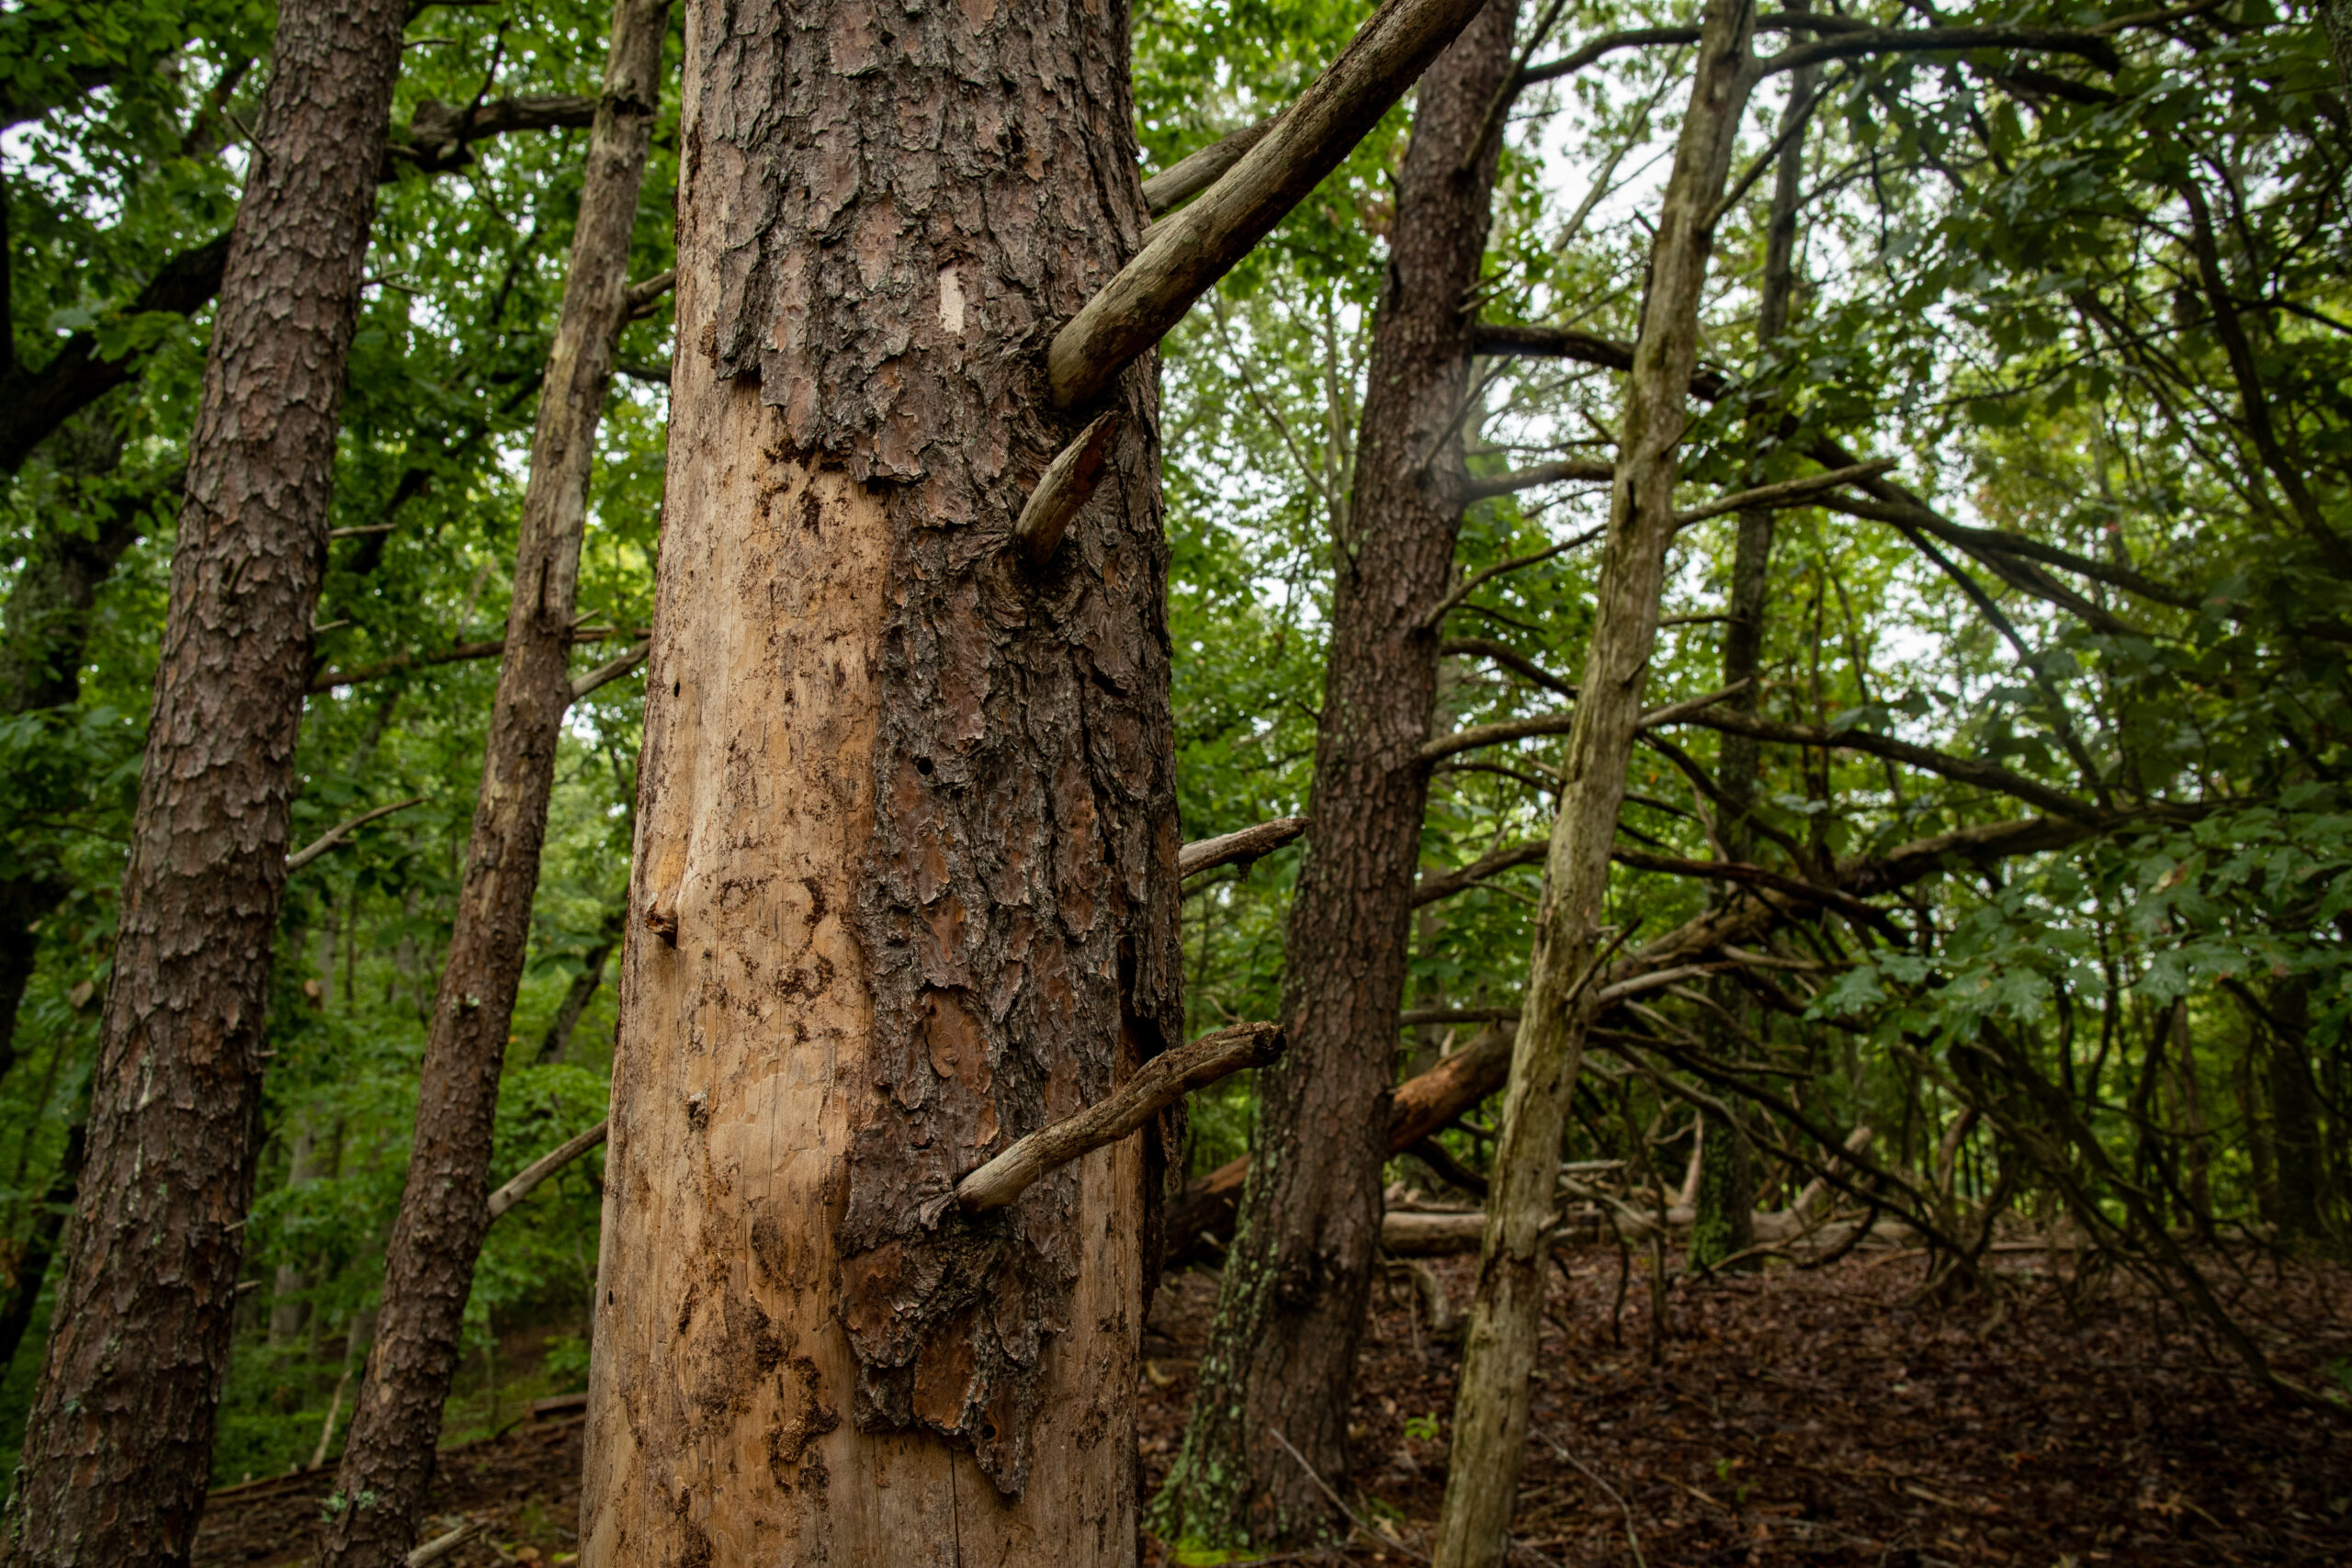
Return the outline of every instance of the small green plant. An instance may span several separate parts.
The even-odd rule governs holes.
[[[1439,1416],[1432,1415],[1408,1416],[1404,1423],[1404,1431],[1408,1438],[1426,1442],[1435,1442],[1440,1436],[1441,1428]]]

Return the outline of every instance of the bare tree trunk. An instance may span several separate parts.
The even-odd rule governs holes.
[[[1490,0],[1423,76],[1398,195],[1389,271],[1374,327],[1349,535],[1335,541],[1333,618],[1306,857],[1290,912],[1285,960],[1286,1057],[1260,1075],[1261,1103],[1248,1181],[1181,1457],[1155,1506],[1155,1529],[1169,1540],[1217,1547],[1298,1540],[1327,1528],[1334,1518],[1322,1485],[1343,1482],[1359,1343],[1382,1218],[1381,1187],[1429,771],[1417,755],[1430,733],[1440,633],[1429,615],[1447,594],[1463,504],[1462,413],[1469,389],[1471,321],[1459,303],[1480,276],[1500,143],[1476,147],[1489,107],[1511,71],[1515,4]]]
[[[606,1178],[581,1533],[588,1568],[744,1562],[1125,1564],[1136,1550],[1133,1398],[1143,1296],[1147,1174],[1166,1145],[1148,1133],[1091,1154],[978,1219],[948,1202],[954,1182],[1012,1140],[1100,1098],[1181,1032],[1177,851],[1154,362],[1140,359],[1094,405],[1052,414],[1040,351],[1137,246],[1144,214],[1132,141],[1125,9],[1069,1],[876,13],[857,0],[688,6],[678,260],[680,337]],[[1092,497],[1041,564],[1012,534],[1032,486],[1102,413],[1118,415]]]
[[[396,1565],[404,1561],[433,1468],[443,1405],[460,1355],[463,1315],[484,1234],[497,1088],[525,960],[563,716],[571,698],[568,664],[595,436],[607,390],[613,344],[626,319],[631,236],[655,118],[669,0],[615,0],[607,66],[586,157],[586,171],[560,314],[541,394],[500,678],[452,938],[428,1032],[406,1188],[390,1240],[374,1347],[353,1415],[320,1557],[322,1564]]]
[[[1793,72],[1781,130],[1790,137],[1776,162],[1757,331],[1758,359],[1770,357],[1789,323],[1795,289],[1796,215],[1802,196],[1805,138],[1799,127],[1810,113],[1820,73],[1810,65]],[[1713,1112],[1702,1111],[1702,1169],[1687,1258],[1692,1267],[1711,1267],[1755,1246],[1753,1154],[1736,1126]],[[1738,513],[1723,657],[1723,686],[1736,689],[1728,705],[1749,714],[1758,712],[1776,512],[1770,508],[1750,508]],[[1720,745],[1716,781],[1724,799],[1719,832],[1726,857],[1751,863],[1757,836],[1752,820],[1760,773],[1760,742],[1753,737],[1725,732]],[[1752,1031],[1758,1013],[1747,989],[1727,979],[1714,988],[1718,1004]],[[1770,399],[1749,413],[1750,451],[1758,451],[1779,423],[1779,399]],[[1719,1019],[1707,1020],[1720,1056],[1735,1058],[1746,1055]],[[1763,483],[1761,472],[1750,472],[1750,485]]]
[[[1611,851],[1656,635],[1690,378],[1696,361],[1698,314],[1712,245],[1713,219],[1749,87],[1753,9],[1741,0],[1707,0],[1694,81],[1653,244],[1649,290],[1619,428],[1620,448],[1593,630],[1570,738],[1497,1153],[1476,1291],[1470,1310],[1435,1562],[1442,1568],[1485,1568],[1503,1562],[1528,1424],[1529,1386],[1544,1284],[1544,1232],[1552,1217],[1561,1136],[1592,1010]]]
[[[406,8],[399,0],[285,0],[254,162],[229,251],[191,455],[100,1052],[74,1242],[7,1520],[6,1561],[48,1564],[185,1562],[203,1501],[253,1178],[266,982],[284,878],[296,736],[310,673],[311,630],[324,559],[340,402]]]

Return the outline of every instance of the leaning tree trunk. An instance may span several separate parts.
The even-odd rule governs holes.
[[[1747,94],[1754,9],[1743,0],[1706,0],[1693,87],[1653,243],[1649,290],[1626,393],[1594,626],[1566,755],[1562,797],[1551,837],[1531,965],[1492,1176],[1477,1285],[1470,1309],[1435,1562],[1439,1568],[1485,1568],[1503,1562],[1527,1429],[1529,1390],[1544,1285],[1545,1232],[1552,1219],[1560,1143],[1597,990],[1601,918],[1614,834],[1658,622],[1668,547],[1675,531],[1674,500],[1713,220]]]
[[[568,664],[592,463],[616,335],[628,318],[628,265],[640,186],[659,104],[660,68],[670,0],[616,0],[606,70],[593,130],[566,286],[538,412],[501,671],[453,934],[428,1032],[405,1190],[390,1240],[374,1341],[328,1512],[321,1563],[396,1565],[405,1561],[433,1467],[444,1402],[461,1353],[461,1330],[473,1272],[489,1223],[489,1176],[498,1085],[525,960],[562,721],[572,696]]]
[[[309,680],[312,619],[324,564],[339,409],[406,9],[401,0],[285,0],[251,173],[232,240],[195,429],[102,1039],[71,1255],[1,1548],[11,1562],[118,1564],[186,1562],[209,1476],[213,1419],[230,1341],[254,1163],[266,982],[285,870],[297,731]]]
[[[1798,206],[1801,202],[1805,138],[1802,126],[1811,112],[1819,70],[1809,65],[1792,72],[1781,133],[1790,137],[1776,162],[1756,338],[1759,372],[1787,328],[1794,295]],[[1702,1109],[1702,1176],[1687,1256],[1691,1267],[1712,1267],[1754,1247],[1754,1156],[1735,1123]],[[1775,513],[1770,507],[1750,507],[1738,512],[1722,670],[1730,706],[1751,715],[1758,712]],[[1724,855],[1733,861],[1752,862],[1758,836],[1752,821],[1760,773],[1760,742],[1751,736],[1728,732],[1722,736],[1716,779],[1724,802],[1719,832]],[[1751,453],[1760,454],[1772,441],[1781,421],[1781,399],[1767,398],[1749,412],[1748,434]],[[1750,1032],[1758,1015],[1752,996],[1736,982],[1719,981],[1714,995],[1725,1013]],[[1734,1032],[1712,1016],[1708,1021],[1722,1058],[1735,1059],[1746,1054]],[[1751,471],[1750,482],[1761,484],[1762,474]]]
[[[1296,1540],[1331,1523],[1329,1499],[1285,1444],[1333,1486],[1344,1479],[1358,1347],[1382,1219],[1381,1189],[1429,770],[1417,754],[1430,734],[1440,646],[1431,614],[1446,594],[1463,505],[1462,412],[1468,393],[1471,324],[1460,303],[1480,276],[1500,138],[1477,146],[1488,109],[1511,72],[1515,5],[1490,0],[1423,76],[1398,192],[1388,276],[1373,333],[1351,526],[1335,551],[1333,615],[1306,858],[1290,913],[1285,956],[1285,1058],[1260,1075],[1261,1104],[1248,1183],[1181,1456],[1154,1508],[1156,1530],[1172,1541],[1223,1546]]]
[[[1133,1137],[1060,1169],[996,1214],[970,1221],[946,1201],[952,1183],[1008,1141],[1080,1107],[1178,1038],[1177,847],[1154,367],[1147,356],[1069,415],[1051,412],[1042,350],[1139,243],[1125,8],[1065,0],[879,12],[859,0],[693,0],[686,12],[676,372],[597,1290],[582,1536],[588,1568],[775,1562],[1092,1564],[1132,1561],[1136,1486],[1133,1424],[1150,1150]],[[1102,416],[1100,489],[1041,562],[1012,528],[1049,460]]]

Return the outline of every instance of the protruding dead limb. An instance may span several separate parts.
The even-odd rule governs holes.
[[[544,1155],[491,1194],[487,1204],[489,1219],[495,1220],[526,1197],[558,1170],[605,1141],[609,1127],[609,1120],[601,1122]]]
[[[1091,497],[1100,480],[1109,443],[1118,428],[1119,415],[1114,410],[1096,417],[1046,468],[1015,525],[1014,536],[1024,547],[1032,566],[1042,567],[1053,556],[1068,527]]]
[[[1336,167],[1480,8],[1484,0],[1386,0],[1332,64],[1221,177],[1181,212],[1154,225],[1142,251],[1057,334],[1047,354],[1054,406],[1069,409],[1092,400],[1128,362],[1151,346],[1223,276]]]
[[[1273,1023],[1253,1022],[1227,1027],[1159,1055],[1102,1101],[1054,1124],[1023,1137],[965,1179],[955,1189],[955,1200],[969,1213],[986,1213],[1012,1203],[1034,1182],[1063,1165],[1127,1135],[1188,1093],[1245,1068],[1267,1064],[1280,1055],[1285,1043],[1282,1029]]]
[[[1256,860],[1301,836],[1311,824],[1311,819],[1304,817],[1284,817],[1250,827],[1233,833],[1184,844],[1179,852],[1179,875],[1189,876],[1230,863]]]

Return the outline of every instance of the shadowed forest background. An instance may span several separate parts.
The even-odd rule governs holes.
[[[1680,445],[1679,517],[1618,817],[1601,958],[1629,962],[1710,919],[1747,922],[1607,984],[1560,1143],[1548,1379],[1512,1561],[2320,1561],[2352,1548],[2352,35],[2341,2],[1832,6],[1758,51],[1907,28],[2063,29],[2073,42],[1820,50],[1765,78],[1730,159]],[[267,1075],[210,1480],[216,1487],[327,1467],[281,1517],[226,1494],[207,1561],[276,1560],[314,1517],[364,1374],[455,915],[513,581],[541,382],[560,306],[612,12],[604,0],[413,6],[401,56],[334,464],[328,556],[301,716],[288,873],[268,984]],[[221,240],[248,174],[277,7],[249,0],[22,0],[0,9],[0,1455],[22,1441],[68,1247]],[[1547,845],[1597,615],[1600,538],[1650,254],[1691,77],[1694,8],[1530,4],[1500,59],[1512,90],[1490,95],[1479,143],[1499,140],[1476,285],[1453,304],[1472,355],[1447,443],[1463,476],[1436,641],[1392,1081],[1443,1113],[1388,1152],[1365,1374],[1353,1417],[1340,1411],[1331,1550],[1417,1558],[1431,1550],[1504,1065],[1527,988]],[[1316,777],[1342,577],[1355,572],[1374,327],[1396,308],[1398,185],[1416,131],[1408,97],[1160,344],[1174,774],[1184,841],[1312,817],[1305,836],[1182,888],[1186,1036],[1284,1015],[1286,934],[1303,856],[1369,807]],[[605,1119],[661,535],[673,328],[666,282],[631,294],[597,431],[564,717],[527,960],[500,1075],[493,1188]],[[1990,1387],[1920,1420],[1907,1442],[1983,1448],[1966,1496],[1899,1476],[1941,1518],[2065,1516],[2001,1426],[2076,1371],[2118,1425],[2066,1452],[2116,1536],[1938,1545],[1892,1521],[1774,1538],[1772,1461],[1667,1429],[1684,1417],[1609,1413],[1663,1381],[1804,1354],[1808,1335],[1847,1348],[1756,1395],[1770,1425],[1830,1416],[1848,1431],[1894,1418],[1913,1367],[1959,1365]],[[587,1385],[605,1153],[591,1149],[491,1224],[439,1438],[526,1478],[448,1510],[500,1509],[498,1561],[571,1551],[572,1449],[515,1458]],[[1241,1561],[1294,1534],[1204,1482],[1212,1449],[1186,1446],[1233,1233],[1239,1166],[1268,1145],[1259,1073],[1194,1095],[1171,1191],[1168,1272],[1145,1337],[1144,1516],[1165,1561]],[[1134,97],[1147,176],[1300,96],[1372,11],[1366,4],[1144,2],[1132,10]],[[662,280],[675,261],[680,45],[674,17],[625,272]],[[2217,1518],[2164,1424],[2192,1404],[2244,1487]]]

